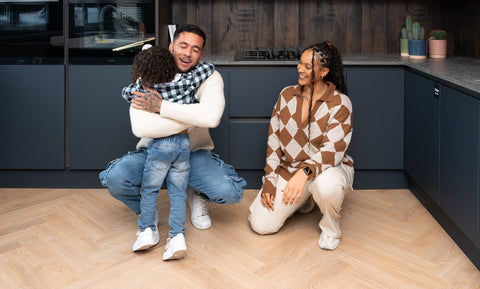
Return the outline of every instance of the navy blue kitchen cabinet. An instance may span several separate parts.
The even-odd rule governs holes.
[[[439,96],[435,94],[434,89],[439,89],[439,84],[410,72],[406,70],[405,75],[405,170],[435,202],[439,202],[439,137]]]
[[[242,68],[238,68],[231,71],[230,84],[230,91],[229,95],[230,103],[229,109],[230,117],[241,117],[239,118],[251,117],[270,118],[274,106],[282,89],[287,86],[298,84],[298,73],[295,66],[276,66],[274,67],[266,67],[258,68],[252,67]]]
[[[440,93],[440,107],[441,111],[440,124],[440,186],[439,205],[445,212],[476,246],[480,248],[479,234],[480,230],[480,222],[479,218],[480,212],[480,137],[480,100],[474,98],[448,87],[442,86]]]
[[[407,188],[404,171],[404,69],[392,67],[346,67],[346,77],[348,94],[353,106],[353,132],[349,154],[353,157],[355,170],[354,188],[360,189],[365,188]]]
[[[109,161],[119,157],[131,150],[134,150],[138,139],[132,134],[129,115],[129,104],[121,96],[122,88],[131,82],[131,65],[69,65],[69,132],[68,136],[69,150],[69,163],[70,169],[79,170],[85,170],[104,169]]]
[[[2,125],[0,132],[0,169],[64,169],[65,156],[64,139],[65,134],[64,91],[64,65],[0,65],[0,87],[2,87],[2,104],[0,108],[0,121]]]
[[[262,184],[261,180],[264,173],[269,123],[272,111],[280,93],[285,86],[298,84],[298,72],[295,66],[249,67],[235,67],[225,68],[229,73],[228,80],[224,79],[227,83],[225,91],[228,107],[228,145],[229,155],[228,159],[241,176],[247,180],[248,188],[260,188]]]
[[[351,154],[354,159],[356,169],[364,170],[373,169],[396,170],[404,170],[404,140],[403,136],[404,120],[403,112],[404,108],[404,73],[403,69],[389,68],[346,68],[348,94],[353,106],[353,133],[351,143]]]
[[[480,248],[479,234],[480,230],[480,100],[417,74],[406,71],[405,81],[405,170],[413,182],[411,189],[416,195],[421,197],[418,190],[428,195],[435,205],[430,206],[427,200],[427,207],[435,211],[437,206],[443,213],[466,237],[476,248]],[[457,240],[464,238],[456,236]]]

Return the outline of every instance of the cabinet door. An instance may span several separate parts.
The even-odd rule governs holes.
[[[266,117],[270,118],[274,105],[277,100],[279,95],[283,88],[290,85],[294,85],[298,83],[298,73],[296,67],[254,68],[245,69],[236,69],[231,71],[230,84],[230,104],[229,109],[230,113],[230,117]]]
[[[64,84],[64,65],[2,65],[0,69],[0,87],[2,87],[2,104],[0,108],[0,121],[2,125],[0,132],[0,169],[64,169],[65,150],[64,146],[65,141]]]
[[[405,169],[408,175],[437,203],[438,201],[439,179],[439,98],[434,95],[434,91],[435,83],[432,81],[407,71],[405,74]]]
[[[82,66],[70,65],[69,70],[69,79],[70,83],[69,92],[69,163],[71,169],[104,169],[108,162],[134,149],[138,139],[132,134],[129,116],[129,105],[121,96],[122,88],[131,82],[130,65],[112,65],[108,66],[94,65],[86,65]]]
[[[447,87],[441,87],[442,91],[440,97],[441,109],[440,164],[440,206],[465,234],[480,248],[478,239],[479,230],[479,183],[480,173],[479,168],[480,162],[479,155],[480,101],[469,96]]]
[[[403,99],[404,91],[404,69],[386,68],[348,68],[346,72],[348,93],[353,105],[353,132],[350,149],[350,154],[355,160],[355,169],[371,169],[380,170],[384,169],[399,170],[404,169],[404,103]]]

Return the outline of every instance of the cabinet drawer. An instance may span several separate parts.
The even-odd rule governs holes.
[[[237,169],[258,169],[262,170],[265,166],[265,162],[269,122],[268,120],[261,120],[255,121],[230,121],[230,163]]]
[[[230,73],[230,82],[229,107],[230,117],[270,117],[275,103],[282,89],[287,86],[298,84],[298,73],[295,67],[276,67],[274,68],[254,68],[242,70],[232,70]]]

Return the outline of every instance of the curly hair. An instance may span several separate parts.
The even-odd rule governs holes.
[[[135,56],[131,71],[132,77],[132,83],[135,83],[140,77],[142,85],[149,87],[153,87],[154,84],[166,83],[173,80],[177,72],[177,70],[174,58],[168,50],[164,48],[153,47],[141,51]]]

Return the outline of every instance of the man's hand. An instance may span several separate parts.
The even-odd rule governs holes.
[[[132,91],[132,95],[133,94],[139,97],[136,97],[132,98],[132,106],[133,108],[149,112],[156,113],[160,113],[162,98],[158,91],[150,89],[145,89],[149,92],[145,93],[144,93],[136,91]]]

